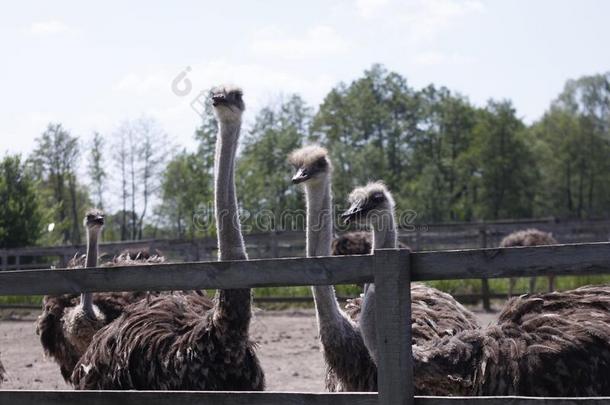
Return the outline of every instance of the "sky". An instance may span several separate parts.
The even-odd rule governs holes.
[[[482,106],[490,98],[512,100],[520,117],[529,123],[539,118],[570,78],[610,71],[610,54],[608,50],[610,1],[598,0],[312,0],[296,2],[273,0],[262,2],[234,0],[229,2],[193,1],[109,1],[93,3],[78,1],[30,1],[6,2],[0,8],[0,153],[28,153],[34,148],[34,140],[50,122],[60,122],[86,144],[93,131],[111,135],[122,121],[149,115],[157,119],[177,147],[194,148],[193,131],[201,120],[196,111],[199,92],[221,82],[242,85],[247,108],[245,120],[250,123],[259,107],[295,91],[316,107],[335,84],[355,80],[375,62],[403,75],[411,86],[420,88],[429,84],[443,85],[468,97],[474,104]]]

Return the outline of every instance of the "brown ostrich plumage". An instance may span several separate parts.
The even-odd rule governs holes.
[[[72,377],[76,389],[211,390],[263,390],[265,385],[264,374],[256,356],[253,343],[249,337],[249,328],[252,315],[250,289],[218,289],[212,308],[196,294],[177,294],[154,297],[148,302],[143,300],[126,308],[123,314],[96,334],[92,343],[75,368]],[[245,106],[241,89],[230,86],[215,88],[211,93],[211,100],[219,126],[216,145],[214,187],[214,200],[219,260],[248,260],[240,226],[234,179],[234,165],[241,125],[241,119]]]
[[[476,329],[480,327],[475,316],[449,294],[423,284],[412,283],[411,290],[412,345],[419,345],[446,336],[453,336],[462,331]],[[358,317],[360,313],[362,302],[362,297],[347,301],[346,311],[354,322],[358,322]]]
[[[335,238],[332,243],[332,255],[355,255],[370,254],[372,247],[372,238],[370,232],[362,231],[356,231],[343,234]],[[404,249],[408,249],[409,246],[399,241],[398,242],[398,248]]]
[[[584,287],[571,291],[529,295],[514,298],[507,303],[497,322],[484,329],[464,332],[434,341],[430,344],[414,348],[416,392],[431,395],[466,395],[580,396],[610,396],[610,304],[610,285]]]
[[[88,346],[94,334],[105,325],[119,317],[126,306],[147,297],[147,292],[106,292],[93,294],[93,303],[102,316],[103,322],[99,322],[94,325],[95,330],[79,330],[73,328],[74,335],[65,332],[70,329],[66,324],[71,321],[66,317],[71,315],[71,310],[79,304],[80,300],[78,294],[67,294],[56,296],[44,296],[43,301],[43,310],[37,321],[37,332],[46,355],[51,357],[58,363],[62,375],[66,382],[71,382],[71,375],[75,365]],[[149,259],[128,261],[117,257],[102,267],[110,267],[128,265],[142,265],[163,262],[164,258],[154,257],[150,263]],[[84,256],[72,258],[69,264],[72,268],[84,267]]]
[[[332,255],[353,255],[370,254],[372,247],[371,232],[356,231],[358,232],[348,232],[334,239],[332,243]]]
[[[557,244],[557,240],[553,237],[551,233],[544,232],[533,228],[514,232],[506,236],[500,243],[500,247],[518,247],[537,246]],[[516,278],[510,278],[509,283],[509,298],[513,295],[513,291],[517,280]],[[536,287],[536,277],[530,277],[530,283],[529,292],[534,294]],[[555,276],[552,275],[548,276],[549,284],[549,291],[553,291],[555,288]]]
[[[150,303],[143,301],[127,308],[122,316],[96,334],[91,346],[96,348],[85,353],[74,371],[73,377],[76,389],[137,389],[174,390],[247,390],[264,388],[264,376],[254,352],[254,344],[246,338],[235,339],[234,333],[243,334],[243,329],[229,323],[217,323],[218,312],[208,307],[208,301],[194,294],[186,295],[175,294],[168,296],[154,297]],[[242,367],[230,368],[225,365],[240,362]],[[231,313],[236,321],[237,314]]]
[[[411,307],[412,345],[427,345],[436,340],[446,337],[454,336],[463,331],[476,330],[480,327],[475,316],[448,294],[422,284],[414,283],[411,287]],[[346,380],[352,384],[352,388],[356,387],[358,391],[377,391],[377,368],[366,352],[367,356],[358,361],[358,372],[354,372],[352,376],[342,376],[341,380]],[[345,311],[354,322],[358,323],[362,302],[362,297],[347,301]],[[338,386],[346,385],[344,382],[340,382],[335,373],[330,373],[327,377],[327,387],[332,391],[336,391]],[[432,395],[432,391],[428,392],[423,390],[420,395]],[[359,359],[360,354],[355,351],[354,358]]]
[[[532,228],[532,229],[523,230],[514,232],[503,238],[500,244],[500,247],[535,246],[557,244],[557,240],[549,233]]]

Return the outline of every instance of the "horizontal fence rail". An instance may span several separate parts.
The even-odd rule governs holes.
[[[23,295],[76,293],[84,291],[184,290],[210,288],[242,288],[272,286],[317,285],[375,282],[377,291],[377,337],[379,393],[188,392],[112,391],[0,391],[0,405],[69,404],[86,403],[90,405],[121,404],[252,404],[405,405],[409,404],[436,405],[479,405],[600,404],[609,403],[609,398],[437,397],[413,397],[410,327],[410,281],[477,278],[490,278],[560,274],[610,274],[610,242],[581,244],[411,253],[403,249],[376,250],[373,255],[275,259],[221,262],[200,262],[100,268],[50,270],[24,270],[0,272],[0,295]]]
[[[178,290],[213,288],[243,288],[361,283],[372,282],[374,275],[374,255],[267,259],[224,262],[200,262],[102,268],[42,270],[25,270],[0,272],[0,295],[30,295],[112,291]],[[598,243],[485,249],[411,253],[411,281],[516,277],[520,276],[565,275],[576,275],[610,273],[610,242]]]
[[[377,393],[329,393],[267,392],[196,392],[174,391],[0,391],[0,405],[15,405],[38,404],[53,405],[120,405],[124,404],[135,405],[165,405],[169,404],[192,405],[208,404],[223,405],[378,405],[378,397]],[[554,405],[600,405],[610,403],[610,397],[586,398],[501,397],[414,397],[414,405],[541,405],[545,404]]]
[[[70,269],[10,271],[0,272],[0,295],[29,295],[108,291],[185,290],[211,288],[247,288],[277,286],[344,284],[373,282],[372,255],[361,256],[327,257],[309,259],[303,258],[292,258],[215,262],[200,262],[173,264],[159,264],[105,268]]]

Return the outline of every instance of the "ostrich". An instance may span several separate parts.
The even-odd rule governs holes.
[[[332,255],[353,255],[370,254],[372,251],[372,242],[370,232],[357,231],[353,232],[349,232],[335,238],[332,243]],[[362,304],[363,295],[361,293],[359,297],[348,299],[345,307],[345,311],[353,321],[357,321],[359,316]],[[399,241],[397,246],[402,249],[409,249],[409,246]]]
[[[370,232],[358,231],[345,233],[335,238],[332,243],[332,255],[353,255],[370,254],[372,250],[372,241]],[[399,241],[397,246],[400,248],[409,248],[407,245]]]
[[[153,298],[149,303],[141,301],[128,307],[122,316],[97,333],[87,352],[82,356],[73,373],[73,380],[77,389],[136,389],[159,390],[263,390],[265,385],[264,375],[254,350],[254,344],[249,338],[249,328],[251,317],[251,289],[226,289],[217,291],[213,309],[203,310],[187,296],[169,295]],[[215,210],[220,260],[243,260],[247,258],[238,215],[234,176],[234,164],[244,106],[241,90],[233,87],[220,87],[212,90],[212,102],[219,125],[215,162]]]
[[[536,246],[558,244],[557,240],[553,237],[551,233],[544,232],[537,229],[528,229],[526,230],[516,231],[503,238],[499,247]],[[512,297],[514,288],[517,280],[515,277],[509,279],[509,285],[508,298]],[[549,282],[548,287],[549,293],[555,290],[555,275],[549,275],[548,278]],[[530,280],[529,292],[534,294],[536,287],[536,277],[531,277]]]
[[[106,320],[104,314],[93,303],[93,297],[91,292],[83,292],[80,298],[80,304],[65,311],[63,318],[63,323],[64,335],[68,341],[79,353],[83,353],[89,344],[94,334],[106,324]],[[98,243],[100,234],[104,224],[104,215],[101,211],[95,210],[91,210],[86,214],[84,225],[86,229],[87,239],[86,262],[84,267],[97,267],[98,261]]]
[[[328,391],[367,391],[374,390],[376,386],[376,369],[367,351],[357,326],[339,307],[333,286],[312,286],[317,318],[318,328],[323,350],[323,354],[327,367],[325,382]],[[332,167],[326,149],[313,145],[293,151],[288,160],[298,169],[292,180],[294,184],[303,183],[306,197],[307,215],[306,241],[308,257],[323,256],[330,256],[333,230],[333,217],[331,187],[331,177]]]
[[[71,375],[76,364],[89,345],[95,333],[108,323],[120,316],[126,306],[147,297],[146,292],[114,292],[110,293],[83,293],[80,298],[74,294],[67,294],[56,296],[44,296],[43,301],[43,310],[37,321],[37,331],[45,354],[55,360],[60,367],[60,371],[66,382],[71,383]],[[100,211],[89,211],[84,220],[87,232],[87,254],[79,257],[75,256],[67,265],[71,268],[88,267],[97,266],[97,260],[99,235],[103,225],[104,217]],[[163,262],[165,258],[157,256],[146,259],[131,260],[122,254],[102,266],[109,267],[132,265],[142,265]],[[89,315],[91,310],[88,306],[93,307],[93,316]]]
[[[332,255],[349,255],[370,254],[372,247],[371,236],[369,232],[357,231],[359,232],[348,232],[334,239],[332,243]]]
[[[103,327],[106,322],[105,314],[94,301],[92,293],[82,293],[79,300],[76,295],[47,296],[43,297],[43,311],[37,322],[37,332],[40,336],[42,345],[46,354],[54,358],[60,366],[60,370],[65,380],[69,382],[71,372],[79,357],[85,350],[95,332]],[[100,211],[91,210],[85,216],[84,223],[87,233],[87,253],[84,257],[84,267],[97,267],[99,236],[104,224],[104,215]],[[75,258],[70,261],[71,266],[78,267],[82,260]]]
[[[610,285],[580,287],[572,291],[527,295],[514,298],[507,303],[497,322],[483,329],[466,331],[429,342],[426,346],[413,346],[415,386],[416,393],[428,395],[501,395],[581,397],[610,395],[610,308]]]
[[[461,331],[478,329],[479,325],[474,315],[460,304],[450,295],[422,284],[415,284],[411,286],[412,314],[412,344],[419,345],[446,335],[453,335]],[[392,195],[384,184],[380,182],[374,182],[362,187],[354,189],[349,197],[350,207],[342,216],[346,221],[356,221],[367,225],[373,229],[373,249],[392,248],[397,248],[397,232],[394,211],[395,204]],[[364,341],[374,361],[377,361],[375,313],[375,284],[365,285],[365,292],[360,315],[360,326]]]

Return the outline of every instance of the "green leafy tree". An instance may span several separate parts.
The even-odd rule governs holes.
[[[43,201],[38,192],[37,184],[33,176],[22,162],[19,155],[12,156],[8,155],[0,162],[0,248],[15,248],[35,245],[42,234],[46,218]]]
[[[192,154],[184,151],[172,159],[167,165],[161,187],[162,204],[159,208],[159,214],[164,220],[166,227],[172,235],[182,238],[186,237],[191,238],[208,235],[213,232],[212,211],[213,203],[212,176],[205,166],[205,162],[199,154]]]
[[[77,244],[81,242],[81,235],[82,219],[85,211],[90,204],[88,193],[77,181],[77,171],[80,155],[78,138],[74,137],[60,124],[50,124],[40,137],[36,139],[36,147],[30,157],[36,176],[42,187],[50,190],[50,206],[57,206],[57,217],[55,221],[63,235],[63,242]]]
[[[374,65],[362,77],[347,85],[342,83],[335,87],[325,98],[313,120],[312,127],[312,136],[328,147],[335,165],[334,187],[336,197],[343,200],[354,187],[370,180],[384,180],[398,196],[407,188],[406,180],[411,172],[412,142],[419,132],[420,103],[415,91],[408,87],[406,79],[397,73],[388,71],[380,65]]]
[[[462,96],[453,94],[444,87],[437,89],[431,85],[421,90],[418,95],[422,107],[418,126],[420,130],[412,141],[411,174],[406,180],[412,190],[407,193],[407,202],[426,219],[437,222],[449,220],[470,220],[473,214],[469,207],[468,197],[470,190],[470,181],[475,168],[468,164],[467,155],[473,140],[473,132],[476,121],[476,110]]]
[[[105,145],[105,141],[103,137],[99,132],[95,132],[91,141],[90,149],[88,159],[88,167],[87,167],[91,185],[95,196],[96,204],[99,209],[104,209],[103,197],[105,185],[105,181],[107,177],[107,172],[105,168],[104,149]]]
[[[260,230],[261,225],[272,229],[297,227],[303,224],[294,223],[295,218],[287,213],[302,208],[302,200],[298,195],[298,190],[290,182],[293,170],[287,162],[287,157],[290,152],[302,145],[303,140],[307,138],[309,125],[311,118],[311,110],[299,96],[293,95],[285,101],[281,101],[276,105],[265,107],[257,115],[253,126],[243,141],[243,150],[240,156],[237,167],[236,183],[241,205],[249,210],[250,216],[244,215],[244,219],[252,226],[257,225],[253,230]],[[254,223],[255,216],[259,219],[263,218],[264,222]]]
[[[516,111],[509,101],[496,102],[490,100],[486,109],[480,112],[475,132],[476,140],[476,151],[475,156],[479,166],[479,182],[481,193],[478,203],[481,216],[485,219],[514,218],[532,217],[533,213],[536,187],[539,174],[536,160],[527,144],[524,124],[516,115]]]
[[[610,155],[610,72],[602,75],[587,76],[567,82],[564,89],[541,120],[533,126],[532,132],[538,139],[541,153],[545,153],[542,165],[545,175],[544,200],[544,210],[553,214],[580,218],[607,215],[610,204],[610,163],[608,159]]]

